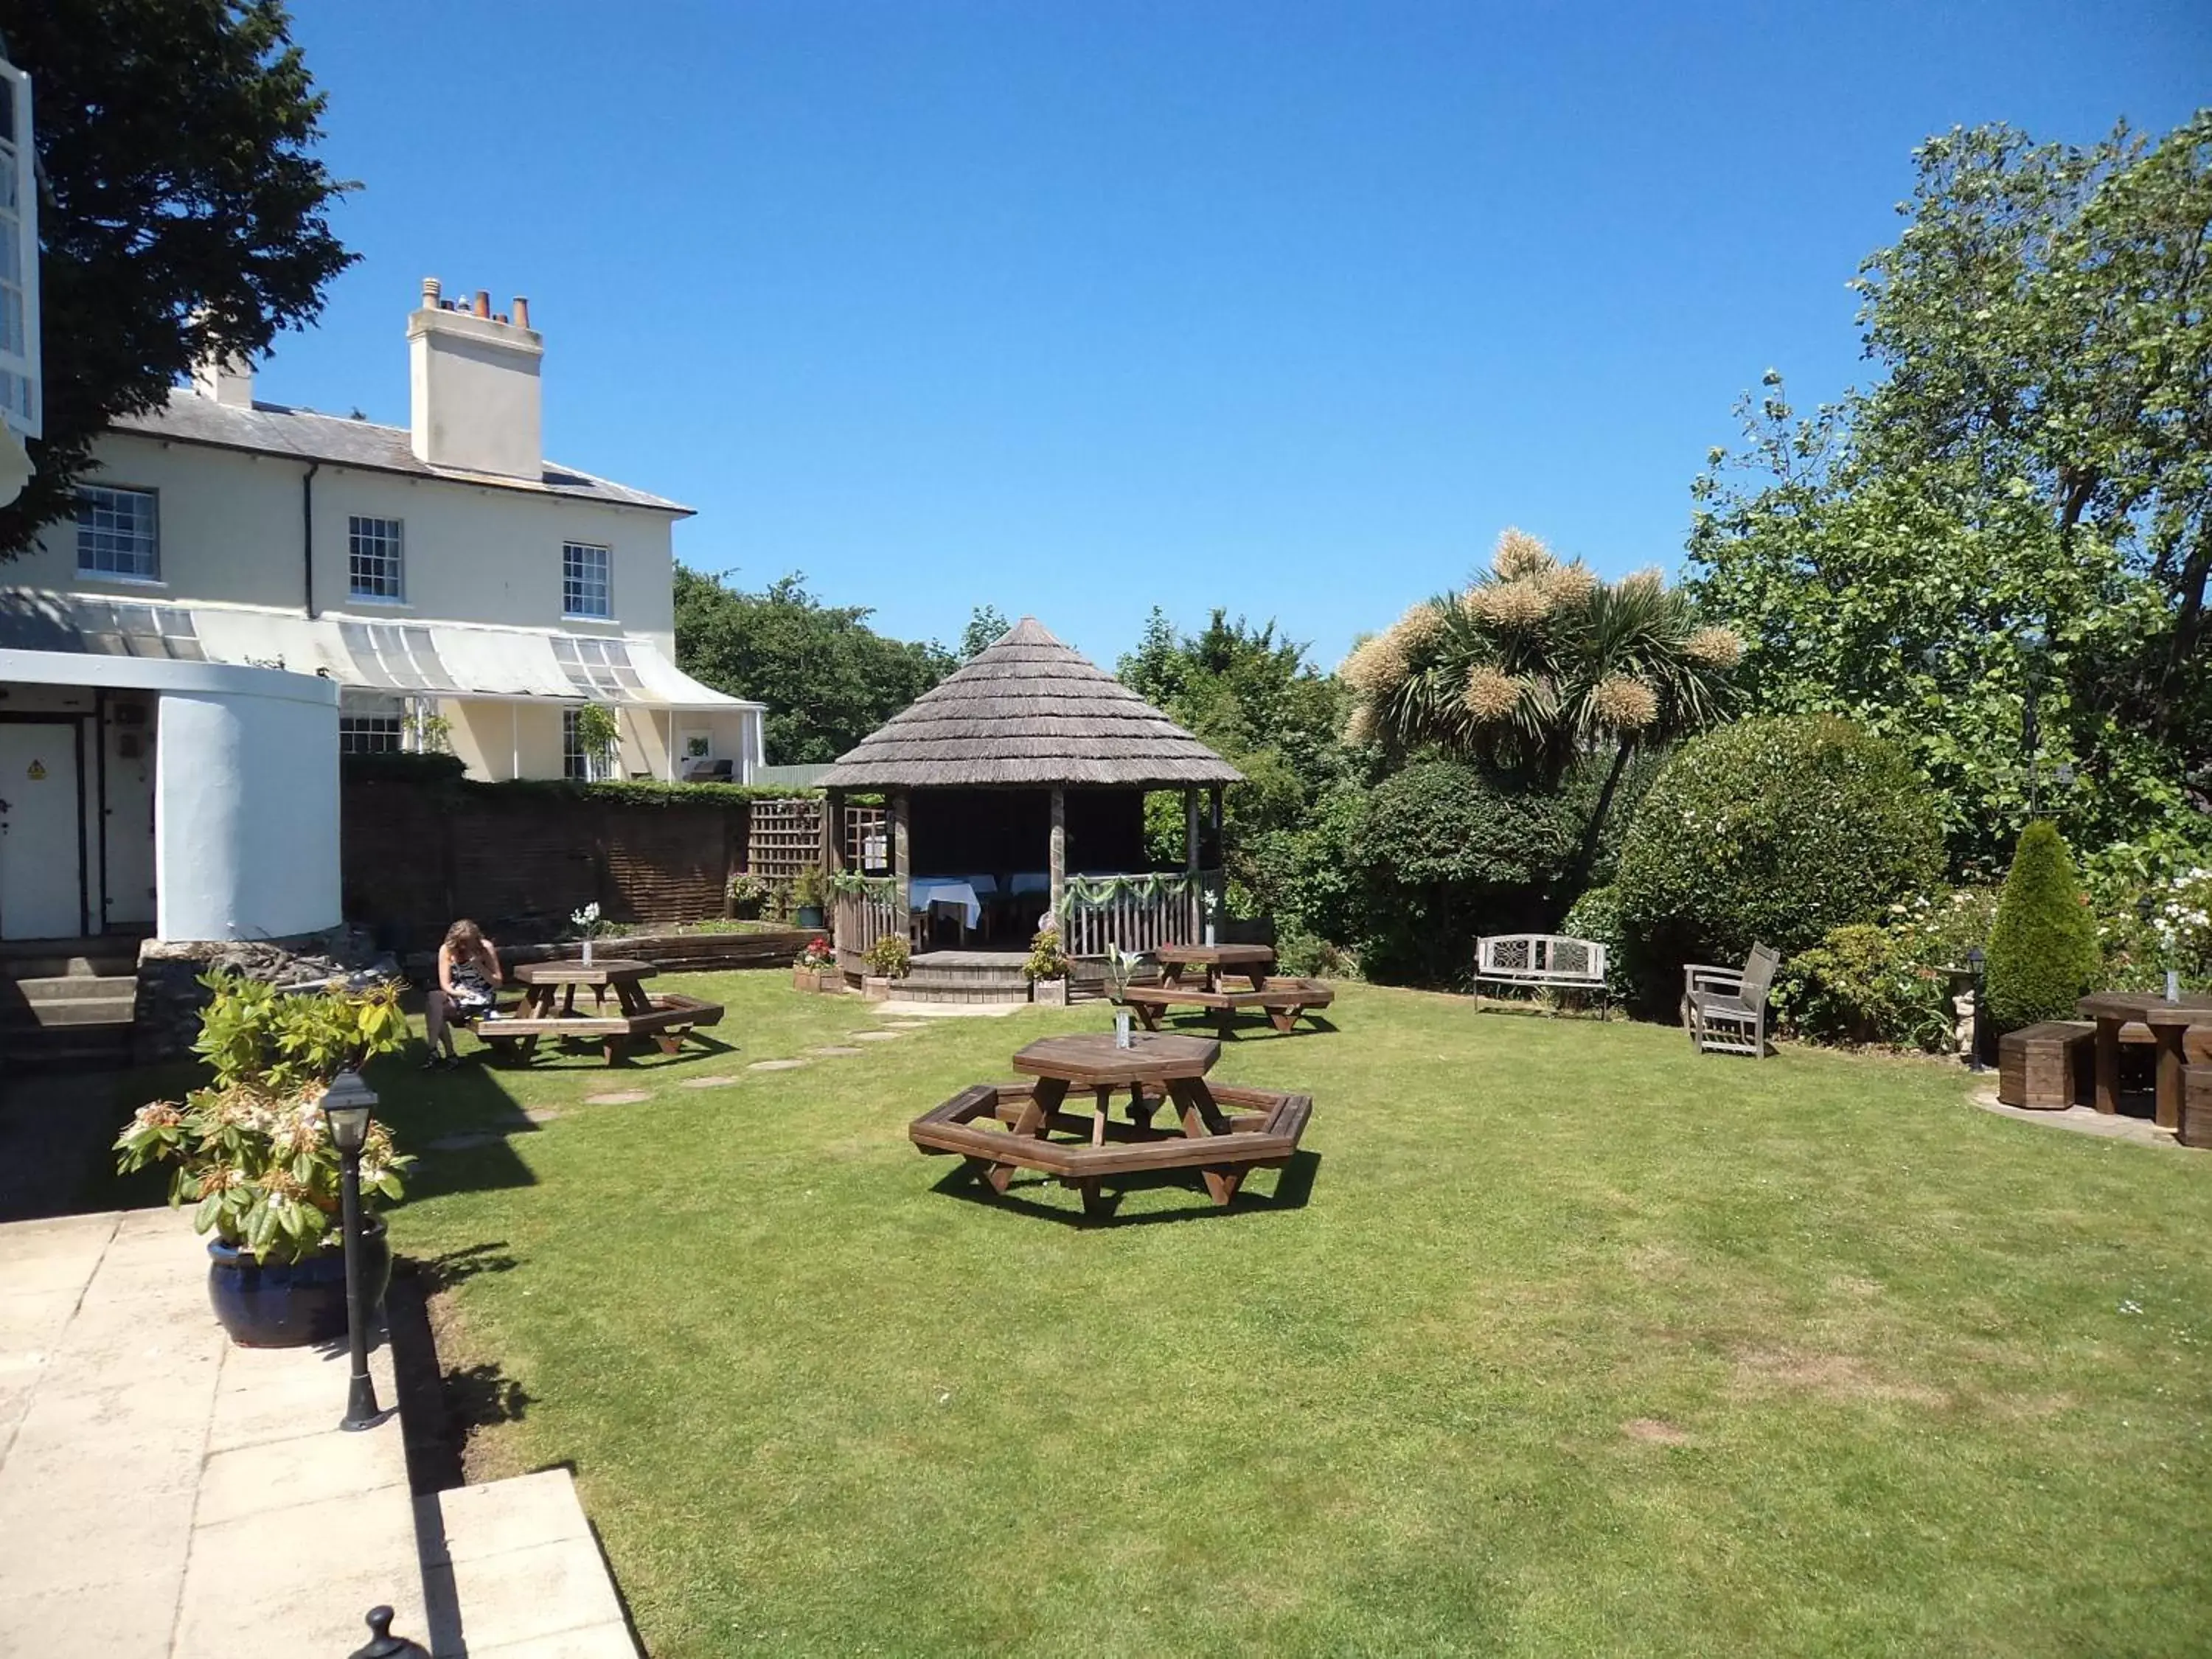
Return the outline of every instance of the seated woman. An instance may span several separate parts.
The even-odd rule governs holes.
[[[495,948],[471,920],[453,922],[438,951],[437,981],[426,999],[425,1027],[430,1054],[423,1069],[447,1068],[459,1064],[452,1030],[455,1024],[470,1024],[494,1008],[496,991],[504,977]]]

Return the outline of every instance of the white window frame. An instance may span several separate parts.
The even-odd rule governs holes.
[[[21,306],[24,337],[21,351],[0,348],[0,420],[24,438],[42,435],[42,393],[39,270],[38,199],[30,76],[0,59],[0,78],[9,88],[14,115],[13,130],[0,135],[0,221],[11,222],[16,236],[15,270],[0,269],[0,288],[13,291]],[[8,304],[8,294],[0,292],[0,307]]]
[[[562,545],[562,617],[567,620],[614,621],[611,577],[611,549],[609,545],[565,540]],[[572,557],[580,555],[597,555],[599,570],[596,582],[603,608],[596,611],[574,608],[571,602],[572,586],[579,591],[591,586],[589,578],[572,579]]]
[[[351,599],[374,605],[394,605],[405,604],[407,595],[404,519],[369,514],[349,514],[348,537],[349,596]],[[361,545],[365,539],[381,544],[388,531],[394,592],[388,594],[363,589],[358,562],[363,556]],[[380,559],[387,556],[380,546],[367,556]]]
[[[76,574],[79,579],[146,586],[162,586],[161,566],[160,494],[159,490],[118,483],[89,483],[79,485],[76,493],[79,514],[82,513],[95,495],[124,496],[143,499],[149,506],[150,519],[149,568],[143,570],[118,571],[86,564],[85,534],[88,527],[80,517],[76,521]]]
[[[565,706],[562,710],[562,777],[571,781],[593,782],[592,757],[582,746],[578,728],[580,708]]]
[[[405,752],[407,739],[406,720],[398,714],[341,713],[339,722],[339,751],[342,756]]]

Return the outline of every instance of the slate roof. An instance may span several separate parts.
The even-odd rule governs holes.
[[[824,787],[847,788],[1060,785],[1163,787],[1242,782],[1237,769],[1126,686],[1055,638],[1033,618],[1025,617],[1000,639],[842,757],[817,781]]]
[[[689,516],[694,510],[678,503],[548,461],[538,481],[430,466],[413,456],[409,430],[259,401],[248,409],[222,405],[187,388],[171,388],[166,407],[117,418],[111,426],[123,433],[421,477],[442,479],[640,507]]]

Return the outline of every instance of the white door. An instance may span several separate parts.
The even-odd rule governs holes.
[[[72,938],[82,932],[82,842],[75,721],[0,721],[0,939]]]

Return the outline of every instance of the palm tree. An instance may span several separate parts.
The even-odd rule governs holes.
[[[1647,571],[1607,585],[1578,561],[1563,564],[1536,538],[1510,529],[1500,538],[1492,563],[1464,592],[1426,600],[1354,652],[1340,671],[1358,696],[1353,736],[1401,751],[1430,744],[1506,771],[1549,782],[1607,745],[1626,750],[1667,745],[1719,720],[1729,702],[1728,673],[1741,656],[1741,641],[1727,629],[1701,626],[1687,596]]]
[[[1551,787],[1575,767],[1610,746],[1613,759],[1592,822],[1590,853],[1623,769],[1634,752],[1668,746],[1721,719],[1731,702],[1728,675],[1742,654],[1740,639],[1728,629],[1701,625],[1689,598],[1650,570],[1607,584],[1578,561],[1563,563],[1535,537],[1509,528],[1498,540],[1491,567],[1464,591],[1417,604],[1397,623],[1358,647],[1340,671],[1357,696],[1347,738],[1380,743],[1396,755],[1426,744]]]

